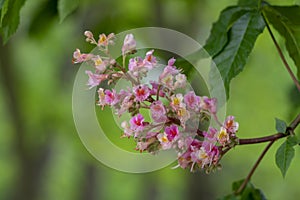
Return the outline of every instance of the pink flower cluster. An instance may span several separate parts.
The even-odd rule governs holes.
[[[217,99],[204,96],[197,96],[194,91],[182,92],[178,92],[178,90],[182,91],[186,88],[187,78],[175,65],[176,59],[172,57],[165,66],[160,74],[157,74],[158,80],[153,80],[148,83],[143,83],[142,81],[149,71],[157,67],[158,63],[153,50],[148,51],[144,58],[140,57],[129,57],[136,52],[136,42],[132,34],[126,35],[122,49],[123,64],[119,64],[116,60],[111,57],[109,53],[109,45],[114,44],[114,34],[107,35],[103,34],[100,35],[98,41],[95,40],[93,34],[89,31],[85,31],[86,41],[96,45],[99,49],[104,52],[105,56],[81,53],[77,48],[73,55],[73,63],[79,63],[86,62],[94,66],[94,72],[90,71],[85,71],[89,78],[87,85],[91,88],[98,87],[98,97],[97,105],[102,107],[107,106],[114,108],[118,116],[128,112],[132,116],[130,120],[122,122],[121,126],[123,129],[122,137],[134,138],[136,142],[136,150],[156,153],[161,150],[175,149],[178,154],[178,166],[192,170],[203,169],[209,171],[219,166],[219,162],[222,156],[226,153],[226,149],[235,145],[237,140],[236,133],[238,130],[238,125],[233,116],[228,116],[224,123],[220,123],[217,117]],[[125,79],[131,82],[132,87],[118,91],[111,89],[106,89],[99,87],[102,82],[106,82],[108,85],[114,83],[120,79]],[[218,127],[209,127],[207,131],[198,129],[198,124],[210,119],[215,120],[219,124]],[[146,121],[144,114],[145,111],[149,112],[151,119]]]

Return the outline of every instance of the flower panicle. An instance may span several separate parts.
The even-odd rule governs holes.
[[[158,66],[158,62],[153,50],[148,51],[143,58],[138,56],[129,58],[127,66],[125,61],[126,57],[137,52],[136,47],[137,44],[133,34],[126,34],[121,51],[123,58],[123,63],[121,64],[111,57],[109,51],[109,46],[114,44],[115,35],[113,33],[108,35],[100,34],[96,41],[91,31],[85,31],[86,41],[97,46],[104,55],[98,55],[81,53],[77,48],[73,55],[73,63],[87,63],[94,67],[94,71],[86,70],[89,79],[87,84],[90,89],[97,87],[98,99],[96,104],[103,109],[106,106],[114,108],[116,115],[121,116],[125,113],[131,114],[131,120],[122,122],[121,126],[123,130],[121,137],[132,138],[136,141],[136,150],[142,152],[146,151],[155,154],[162,150],[175,149],[178,155],[178,166],[191,171],[202,169],[209,172],[220,167],[220,160],[226,148],[234,146],[237,140],[236,132],[238,131],[239,125],[235,120],[234,116],[228,116],[222,124],[217,120],[217,99],[204,96],[198,96],[194,91],[182,92],[186,87],[187,83],[187,76],[182,71],[175,66],[176,58],[170,58],[157,78],[157,80],[151,80],[150,83],[142,83],[143,78],[147,76],[148,72],[154,69]],[[109,84],[113,84],[120,79],[125,79],[131,83],[131,87],[118,91],[114,89],[106,89],[100,86],[104,83]],[[202,130],[198,129],[199,123],[203,123],[209,119],[218,121],[218,127],[210,127],[206,130]],[[150,120],[147,120],[142,111],[146,109],[150,114]]]

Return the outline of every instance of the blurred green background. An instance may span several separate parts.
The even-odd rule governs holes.
[[[260,144],[248,146],[238,146],[223,158],[223,169],[209,175],[202,173],[191,173],[187,170],[173,169],[169,166],[159,171],[146,174],[129,174],[116,171],[103,165],[90,155],[81,142],[76,132],[72,116],[72,88],[74,79],[79,66],[71,63],[73,51],[78,48],[86,52],[93,48],[84,42],[83,31],[90,30],[97,34],[102,33],[119,32],[133,28],[148,26],[157,26],[173,29],[186,34],[203,44],[208,36],[212,23],[218,18],[219,12],[227,6],[236,3],[229,0],[218,1],[176,0],[109,0],[93,0],[81,1],[79,8],[60,24],[57,15],[57,2],[52,0],[27,0],[21,12],[21,21],[19,29],[6,45],[0,47],[1,80],[0,95],[0,199],[37,200],[52,200],[56,199],[69,200],[83,199],[126,200],[143,199],[148,200],[215,199],[230,192],[232,182],[245,177],[266,144]],[[228,114],[235,115],[240,125],[238,136],[242,138],[264,136],[275,132],[275,117],[290,122],[300,110],[300,98],[280,59],[268,34],[265,30],[259,38],[244,70],[231,84],[231,96],[227,106]],[[299,184],[300,153],[299,149],[284,180],[275,164],[275,151],[282,141],[278,141],[267,154],[252,178],[252,182],[264,191],[267,199],[297,199],[300,195]],[[274,4],[291,5],[294,1],[278,1],[269,1]],[[114,126],[113,122],[108,121],[108,126]],[[278,39],[282,47],[285,41]],[[120,144],[126,142],[126,140],[119,140]],[[289,63],[293,65],[292,61],[288,59]]]

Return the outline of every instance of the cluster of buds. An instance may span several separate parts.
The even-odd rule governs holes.
[[[156,80],[152,80],[147,83],[143,83],[143,78],[146,77],[149,71],[159,66],[153,50],[148,51],[144,57],[133,57],[132,54],[136,53],[136,42],[133,35],[129,34],[125,37],[122,49],[122,55],[123,63],[119,64],[115,59],[110,56],[109,50],[109,46],[114,44],[114,34],[105,35],[101,34],[98,41],[95,40],[93,34],[89,31],[85,31],[86,41],[96,45],[105,56],[90,54],[82,54],[78,48],[73,55],[73,63],[79,63],[88,62],[94,67],[94,72],[90,71],[85,71],[89,77],[88,84],[89,88],[98,87],[98,98],[97,103],[102,109],[106,106],[113,108],[119,117],[125,113],[130,113],[132,119],[122,122],[121,126],[123,129],[121,137],[132,138],[136,141],[136,150],[142,152],[147,151],[154,154],[161,150],[174,149],[178,155],[178,166],[194,171],[198,169],[202,169],[209,171],[218,167],[220,159],[228,149],[235,145],[237,140],[236,133],[238,129],[238,125],[233,116],[228,116],[224,123],[219,122],[217,115],[217,99],[196,95],[194,91],[183,92],[187,85],[187,78],[183,72],[175,66],[176,58],[169,59]],[[103,82],[109,85],[116,83],[119,79],[125,79],[131,83],[131,87],[117,91],[114,89],[105,89],[99,86]],[[208,127],[208,130],[201,130],[197,127],[204,121],[215,120],[218,127]],[[149,113],[151,117],[149,121],[145,119],[145,112]]]

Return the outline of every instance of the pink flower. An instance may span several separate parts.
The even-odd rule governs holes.
[[[188,108],[193,110],[197,109],[197,105],[198,106],[200,101],[200,97],[195,95],[196,94],[192,91],[188,92],[184,97],[184,101]]]
[[[190,165],[191,161],[191,151],[187,151],[183,153],[178,155],[178,158],[177,158],[179,166],[184,169],[188,167]]]
[[[106,47],[111,44],[114,44],[113,40],[115,36],[114,33],[110,33],[107,37],[105,34],[100,34],[99,37],[98,44],[96,44],[100,47]]]
[[[217,135],[218,142],[223,146],[227,146],[225,145],[228,144],[230,139],[229,134],[228,134],[226,129],[222,127],[221,128]]]
[[[149,51],[147,52],[145,57],[143,61],[144,66],[149,70],[153,69],[153,68],[157,63],[156,57],[153,56],[153,54],[154,50]]]
[[[170,105],[176,112],[180,107],[184,107],[185,106],[183,102],[181,101],[183,101],[183,97],[181,93],[179,93],[177,94],[175,96],[175,94],[171,96],[171,100]]]
[[[97,44],[95,40],[91,31],[85,31],[84,34],[86,37],[86,41],[91,43],[92,44]]]
[[[98,73],[103,73],[106,69],[106,67],[107,63],[101,59],[102,58],[98,55],[92,58],[93,62],[94,60],[94,65]]]
[[[133,131],[131,129],[129,125],[126,121],[125,121],[121,123],[121,126],[124,130],[124,132],[122,136],[120,137],[128,137],[128,138],[133,135]]]
[[[114,105],[118,103],[119,102],[119,98],[115,90],[113,88],[111,92],[110,90],[105,90],[105,102],[109,105]]]
[[[103,88],[99,88],[98,93],[99,100],[98,101],[97,105],[101,106],[102,108],[103,110],[103,108],[106,104],[105,100],[105,96],[104,89]]]
[[[153,121],[159,123],[159,122],[161,123],[166,121],[167,120],[166,111],[164,106],[162,102],[158,100],[159,101],[155,101],[151,104],[150,108],[151,114]]]
[[[173,140],[177,140],[179,137],[179,131],[177,126],[173,124],[172,125],[165,128],[165,132],[169,141],[172,142]]]
[[[185,128],[185,124],[188,119],[190,119],[190,112],[187,110],[185,105],[183,103],[183,106],[179,107],[177,111],[177,115],[180,121],[182,126],[184,127],[182,128]]]
[[[136,42],[134,38],[133,34],[127,34],[125,37],[122,49],[122,54],[124,55],[128,53],[134,52],[136,49]]]
[[[144,69],[144,65],[143,60],[141,57],[134,57],[136,58],[131,58],[129,61],[128,68],[131,73],[136,77],[140,76],[139,75],[139,72],[143,70]]]
[[[180,153],[178,156],[178,163],[180,167],[184,169],[191,165],[193,163],[191,155],[194,152],[200,149],[202,142],[196,139],[194,139],[190,137],[189,136],[186,140],[186,145],[188,148],[184,153]],[[194,154],[193,157],[194,159]]]
[[[174,89],[183,88],[186,86],[186,80],[187,80],[185,75],[180,73],[175,76],[175,80],[176,80],[174,85]]]
[[[130,119],[129,124],[130,122],[130,128],[131,130],[139,132],[143,130],[144,128],[144,118],[140,113]]]
[[[81,63],[91,59],[93,55],[91,54],[82,54],[79,49],[76,49],[74,53],[73,52],[73,57],[72,61],[74,64],[79,63]]]
[[[142,142],[140,141],[139,143],[138,141],[135,149],[141,152],[145,151],[148,147],[149,146],[149,142]]]
[[[235,122],[234,120],[234,116],[228,116],[225,121],[224,123],[224,127],[227,131],[228,132],[234,134],[238,131],[239,126],[238,122]]]
[[[84,72],[89,76],[89,79],[87,85],[91,87],[88,88],[90,89],[94,87],[99,85],[100,83],[108,78],[108,75],[106,74],[94,74],[90,71],[89,72],[88,70]]]
[[[122,89],[119,93],[118,95],[121,103],[120,102],[120,106],[117,110],[117,114],[120,116],[127,111],[128,111],[128,110],[133,104],[132,94],[128,91]]]
[[[135,86],[133,89],[133,90],[135,97],[136,101],[140,101],[139,102],[146,100],[150,94],[150,92],[149,88],[145,85],[138,85],[140,86]]]
[[[161,147],[163,150],[170,149],[172,146],[172,142],[170,141],[169,140],[166,133],[164,132],[165,133],[161,133],[157,135],[157,139],[159,140]]]
[[[150,95],[157,95],[157,92],[159,85],[160,84],[155,81],[150,81],[150,83],[152,87],[150,91]],[[160,85],[159,94],[160,97],[164,97],[165,95],[165,93],[163,91],[163,87],[164,86]]]
[[[217,138],[217,133],[218,133],[217,129],[210,127],[208,131],[209,132],[205,132],[204,130],[203,134],[206,140],[207,139],[208,141],[215,142],[216,142]]]
[[[159,79],[159,83],[160,83],[166,86],[171,89],[173,89],[174,85],[174,76],[178,74],[180,71],[181,70],[177,70],[175,66],[173,66],[175,59],[173,58],[168,61],[168,65],[164,68],[163,72],[160,74]]]
[[[215,98],[209,98],[205,96],[204,96],[202,100],[204,101],[202,103],[201,101],[202,107],[202,108],[207,110],[213,114],[215,114],[217,110],[217,99]]]
[[[172,58],[168,60],[168,66],[174,66],[174,64],[176,60],[175,58]]]
[[[147,132],[146,137],[146,139],[148,139],[156,137],[158,134],[158,132],[153,132],[149,131],[151,132]]]

